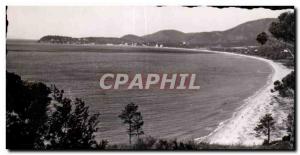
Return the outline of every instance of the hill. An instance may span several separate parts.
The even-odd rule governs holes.
[[[202,32],[190,33],[186,33],[175,30],[163,30],[150,34],[142,36],[138,36],[130,34],[124,36],[120,38],[94,37],[80,38],[76,38],[61,36],[46,36],[41,38],[38,42],[49,43],[76,44],[91,44],[89,43],[98,44],[125,44],[146,45],[153,46],[157,44],[163,44],[164,46],[177,47],[204,47],[217,46],[221,47],[242,46],[254,46],[258,45],[256,41],[256,35],[264,31],[268,32],[269,25],[277,19],[273,18],[264,18],[266,19],[261,19],[247,22],[225,31]]]
[[[146,40],[143,38],[135,35],[130,34],[126,35],[120,38],[128,42],[129,43],[137,43],[141,44],[146,43]]]
[[[186,34],[182,32],[175,30],[161,30],[163,31],[159,31],[155,33],[143,36],[147,41],[151,42],[151,41],[155,42],[168,43],[176,43],[181,42],[185,40]]]

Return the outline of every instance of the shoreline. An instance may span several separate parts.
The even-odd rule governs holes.
[[[244,100],[243,99],[244,104],[237,108],[232,117],[224,121],[219,123],[218,127],[212,132],[209,135],[194,139],[197,142],[205,142],[210,144],[233,145],[244,145],[248,146],[255,145],[259,145],[263,143],[263,139],[255,136],[254,128],[259,120],[262,116],[273,111],[273,105],[270,104],[274,95],[277,95],[277,93],[271,93],[271,89],[273,88],[273,84],[276,80],[280,80],[292,71],[292,70],[279,63],[277,63],[272,60],[267,59],[260,57],[233,53],[227,52],[219,51],[203,50],[209,52],[220,53],[245,57],[263,61],[269,64],[272,68],[273,72],[269,75],[267,83],[260,89],[251,96]],[[271,137],[274,139],[283,138],[276,135],[272,135],[278,137]],[[284,119],[283,116],[277,116]],[[282,113],[277,115],[283,115]]]
[[[251,145],[262,144],[263,139],[255,137],[253,134],[254,133],[253,129],[262,115],[263,115],[267,112],[272,110],[272,106],[269,105],[272,99],[272,97],[276,93],[271,94],[270,90],[273,86],[273,82],[277,80],[281,80],[285,76],[292,70],[287,68],[281,64],[268,59],[256,56],[246,55],[227,52],[220,51],[216,51],[204,49],[190,49],[186,48],[166,47],[161,48],[151,47],[127,47],[130,48],[141,48],[163,50],[177,50],[184,51],[181,53],[217,53],[224,54],[233,55],[255,59],[269,64],[272,69],[272,73],[269,75],[265,85],[261,87],[258,91],[254,92],[251,96],[243,100],[242,101],[242,105],[235,109],[235,110],[230,118],[224,121],[220,122],[218,126],[211,132],[206,136],[194,139],[197,142],[206,142],[212,144],[235,145],[233,144]],[[158,51],[154,53],[159,53]]]

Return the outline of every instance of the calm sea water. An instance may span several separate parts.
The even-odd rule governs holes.
[[[217,127],[220,122],[231,117],[236,108],[243,104],[243,100],[250,96],[265,84],[268,76],[271,72],[271,68],[264,62],[254,59],[222,54],[218,54],[179,52],[165,52],[161,48],[159,53],[154,49],[142,50],[131,48],[114,47],[114,52],[109,48],[100,46],[87,49],[76,46],[69,46],[67,48],[58,48],[58,45],[44,45],[48,48],[41,48],[39,44],[34,44],[30,47],[23,45],[14,44],[8,46],[7,63],[7,70],[19,74],[23,80],[46,82],[48,85],[54,84],[59,88],[65,90],[66,95],[73,98],[78,97],[84,99],[92,112],[100,112],[102,115],[101,119],[100,130],[97,134],[97,139],[106,139],[113,143],[126,143],[128,139],[126,128],[118,117],[123,107],[128,103],[132,102],[138,105],[144,119],[144,131],[146,135],[150,135],[159,138],[166,138],[182,140],[192,139],[207,135]],[[99,77],[105,73],[126,73],[130,74],[141,73],[193,73],[197,74],[196,84],[201,86],[200,90],[160,90],[156,89],[144,90],[101,90],[99,86]]]

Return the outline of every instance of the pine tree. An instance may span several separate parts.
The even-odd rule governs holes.
[[[271,131],[275,129],[275,122],[271,114],[267,114],[262,118],[260,119],[259,123],[254,129],[256,132],[256,136],[259,136],[257,137],[263,136],[261,135],[267,136],[266,144],[270,144],[270,137]]]
[[[142,134],[143,134],[142,128],[141,128],[144,122],[143,123],[142,117],[140,112],[138,112],[138,106],[133,103],[129,103],[131,104],[126,105],[122,112],[119,116],[120,119],[122,119],[124,124],[128,124],[128,128],[127,130],[129,137],[129,144],[131,144],[131,140],[133,135],[137,135],[138,136]]]
[[[74,101],[70,99],[63,96],[64,90],[58,90],[54,85],[52,89],[53,93],[53,97],[54,101],[53,106],[54,111],[52,113],[48,122],[47,134],[44,136],[44,140],[48,142],[47,145],[40,146],[45,149],[80,149],[86,150],[87,149],[95,149],[99,148],[99,143],[96,141],[94,133],[98,131],[98,127],[100,116],[98,113],[90,115],[89,112],[89,107],[85,105],[84,101],[78,98],[77,97]]]
[[[140,112],[137,112],[133,119],[133,129],[135,132],[135,134],[139,140],[139,135],[143,135],[144,133],[142,129],[142,127],[144,123],[143,118]]]

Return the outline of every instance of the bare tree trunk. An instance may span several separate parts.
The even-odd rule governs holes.
[[[270,144],[270,129],[268,127],[268,144]]]
[[[131,136],[132,132],[131,129],[132,131],[131,127],[132,129],[131,124],[129,124],[129,143],[131,146]]]
[[[268,131],[267,129],[268,134],[267,143],[269,146],[270,142],[270,121],[268,121],[268,129],[267,127]]]

